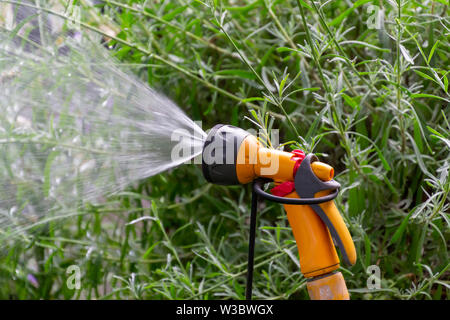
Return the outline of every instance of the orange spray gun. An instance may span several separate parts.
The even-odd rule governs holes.
[[[337,271],[340,263],[334,243],[338,246],[344,261],[347,265],[353,265],[356,261],[356,250],[350,234],[333,200],[337,196],[340,185],[334,179],[334,169],[325,163],[319,162],[317,157],[312,154],[305,155],[302,151],[296,150],[291,153],[262,147],[255,136],[242,129],[228,125],[217,125],[210,130],[203,147],[202,158],[202,167],[205,178],[212,183],[224,185],[246,184],[253,181],[252,215],[250,230],[249,259],[246,297],[251,300],[251,285],[253,273],[253,259],[257,198],[260,197],[283,204],[298,247],[301,271],[307,280],[307,287],[311,300],[345,300],[350,298],[342,273]],[[269,182],[275,182],[271,195],[263,190],[263,185]]]

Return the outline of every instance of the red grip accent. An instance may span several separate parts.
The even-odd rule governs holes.
[[[281,197],[283,197],[294,191],[295,187],[294,182],[288,181],[286,181],[272,188],[271,191],[272,194]]]
[[[271,193],[274,195],[278,196],[283,197],[287,195],[295,190],[295,186],[294,182],[290,181],[286,181],[271,189]],[[295,178],[295,175],[302,161],[305,157],[305,153],[301,150],[297,149],[290,152],[294,155],[291,158],[291,160],[296,161],[293,171],[293,175]]]
[[[294,154],[291,158],[291,160],[295,160],[296,162],[295,167],[294,165],[294,170],[293,175],[295,178],[295,175],[303,159],[304,159],[306,155],[305,154],[302,150],[298,149],[294,150],[291,152]]]

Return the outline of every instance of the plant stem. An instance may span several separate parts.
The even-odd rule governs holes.
[[[397,0],[398,9],[397,24],[397,38],[396,47],[397,69],[397,76],[396,87],[397,109],[400,114],[399,119],[400,133],[402,138],[401,151],[403,153],[405,152],[406,142],[404,123],[404,116],[403,118],[401,99],[402,99],[401,90],[401,54],[400,50],[401,40],[401,0]]]
[[[228,56],[232,56],[232,53],[227,50],[223,49],[208,41],[186,30],[175,24],[165,20],[149,12],[144,10],[140,10],[124,4],[117,2],[113,0],[105,0],[106,4],[111,4],[116,6],[122,8],[138,13],[144,16],[148,17],[168,26],[173,28],[183,33],[187,36],[219,52]]]
[[[271,97],[273,101],[281,110],[288,121],[296,136],[296,138],[300,137],[299,133],[296,127],[293,123],[278,97],[274,95],[265,82],[252,66],[250,63],[242,53],[240,49],[239,49],[234,41],[228,33],[223,27],[221,23],[216,19],[216,22],[219,26],[221,30],[233,46],[241,58],[257,79],[266,89],[266,90]]]
[[[303,26],[305,30],[306,37],[308,44],[310,47],[312,56],[315,63],[317,67],[321,81],[325,91],[326,99],[329,103],[331,107],[333,112],[338,115],[337,110],[332,94],[325,77],[320,63],[319,58],[311,36],[310,31],[308,27],[304,10],[299,0],[297,2],[302,20]],[[362,173],[357,162],[352,155],[352,153],[348,142],[348,138],[343,127],[339,117],[338,117],[337,122],[339,133],[344,142],[343,145],[350,160],[353,164],[355,168],[358,172],[362,174]]]
[[[341,56],[345,58],[344,60],[346,63],[352,70],[361,81],[370,88],[371,91],[373,91],[379,95],[381,95],[377,88],[373,86],[373,84],[369,82],[360,74],[351,61],[347,56],[345,52],[339,43],[336,39],[334,35],[331,31],[328,25],[322,15],[319,9],[314,1],[310,1],[312,4],[315,10],[318,15],[320,23],[327,33],[332,40]],[[297,0],[298,5],[301,6],[299,0]]]

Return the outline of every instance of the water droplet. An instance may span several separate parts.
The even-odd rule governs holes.
[[[96,162],[93,158],[92,160],[90,160],[86,162],[85,162],[81,165],[79,169],[80,173],[84,172],[91,169],[95,167]]]

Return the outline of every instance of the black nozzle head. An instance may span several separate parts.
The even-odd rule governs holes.
[[[236,171],[236,167],[238,152],[243,141],[250,133],[244,130],[234,126],[218,124],[211,129],[207,137],[203,147],[202,158],[202,168],[205,179],[209,182],[222,185],[233,185],[240,184]]]

